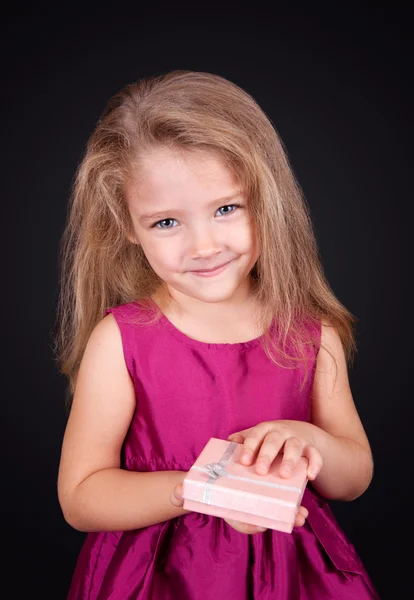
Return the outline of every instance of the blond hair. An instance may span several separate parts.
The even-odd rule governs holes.
[[[206,150],[216,153],[237,176],[247,196],[250,210],[256,222],[261,253],[253,273],[256,293],[261,305],[265,350],[276,363],[278,355],[305,362],[306,347],[318,345],[317,335],[309,335],[315,329],[303,328],[303,323],[328,323],[338,330],[348,362],[352,361],[356,346],[353,328],[356,319],[337,299],[324,276],[307,204],[291,168],[281,141],[272,123],[252,97],[234,83],[214,74],[181,70],[143,79],[124,88],[110,99],[87,144],[86,151],[76,173],[68,209],[68,218],[61,244],[60,267],[60,293],[57,311],[55,350],[61,372],[69,378],[69,392],[73,393],[80,364],[88,339],[94,327],[103,317],[106,308],[137,300],[146,303],[161,283],[138,246],[129,241],[132,225],[124,193],[126,184],[139,167],[140,158],[151,149],[165,146],[188,150]],[[268,325],[272,317],[278,323],[278,336],[270,338]],[[288,338],[295,352],[286,352]]]

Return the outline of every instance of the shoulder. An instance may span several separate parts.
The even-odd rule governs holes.
[[[111,306],[105,309],[104,317],[111,315],[115,316],[115,320],[121,320],[119,321],[130,319],[131,317],[139,315],[142,311],[142,307],[138,302],[134,301],[134,302],[125,303],[118,305]]]
[[[132,379],[125,355],[121,333],[113,315],[109,315],[102,318],[94,328],[88,340],[81,362],[78,375],[74,397],[74,405],[79,404],[78,398],[82,398],[82,405],[87,406],[92,402],[96,407],[113,404],[114,399],[121,410],[122,406],[129,415],[134,405],[134,395]]]
[[[117,352],[124,362],[131,378],[135,381],[137,365],[146,356],[149,349],[158,341],[161,329],[158,323],[160,317],[152,305],[135,301],[128,303],[114,306],[105,310],[105,315],[96,327],[95,338],[102,336],[108,346],[108,352]]]
[[[153,324],[159,320],[161,314],[157,306],[150,300],[144,301],[146,300],[135,301],[109,307],[105,311],[105,316],[112,314],[119,326],[126,325],[140,326],[145,327]]]
[[[315,371],[312,396],[314,402],[322,401],[320,400],[327,396],[331,397],[338,393],[338,389],[342,391],[349,388],[348,368],[344,348],[337,328],[326,320],[322,320],[320,326],[320,342],[318,351],[316,357]]]
[[[106,363],[112,361],[117,357],[121,357],[123,353],[121,333],[114,314],[107,314],[95,326],[88,340],[83,358],[83,362],[97,361]]]
[[[343,345],[337,328],[328,321],[322,319],[321,323],[320,344],[316,359],[315,371],[313,384],[312,395],[313,404],[320,404],[327,401],[328,398],[333,398],[338,395],[351,397],[347,364]]]
[[[322,429],[333,435],[352,439],[368,450],[369,444],[354,401],[348,374],[348,368],[343,345],[337,328],[322,320],[321,329],[321,345],[318,355],[311,397],[311,422]]]
[[[320,325],[320,344],[318,356],[318,360],[326,361],[345,358],[345,354],[343,345],[337,328],[328,321],[323,319]]]

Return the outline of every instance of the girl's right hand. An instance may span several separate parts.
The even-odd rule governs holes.
[[[225,522],[237,531],[241,533],[253,535],[254,534],[262,533],[266,531],[266,528],[254,525],[233,520],[228,519],[224,519]]]
[[[224,519],[228,524],[236,530],[242,533],[248,534],[252,534],[263,533],[266,529],[266,528],[233,520]],[[300,506],[295,520],[294,527],[298,527],[303,526],[305,522],[308,515],[308,510],[304,506]]]
[[[176,485],[170,495],[170,501],[175,507],[179,507],[179,508],[183,507],[184,502],[182,494],[183,494],[183,483]]]
[[[252,534],[262,533],[267,530],[265,528],[229,519],[224,519],[226,523],[236,530],[241,533],[254,535]],[[177,507],[183,507],[183,502],[182,494],[183,492],[183,484],[178,484],[171,493],[170,500],[173,505]],[[304,507],[300,505],[295,521],[294,526],[297,527],[303,526],[308,515],[308,510]]]

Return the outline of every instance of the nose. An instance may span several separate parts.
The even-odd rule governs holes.
[[[190,255],[192,259],[207,259],[220,253],[222,249],[222,245],[216,235],[214,235],[212,226],[197,227],[192,233],[190,243]]]

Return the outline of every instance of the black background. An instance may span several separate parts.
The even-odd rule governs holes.
[[[256,4],[226,8],[203,4],[192,10],[178,6],[135,7],[133,13],[121,2],[106,9],[71,5],[53,10],[37,4],[33,10],[22,7],[2,17],[2,194],[4,263],[8,281],[2,294],[6,342],[3,346],[3,436],[7,468],[2,471],[2,486],[9,503],[3,513],[3,542],[10,564],[8,573],[15,599],[35,596],[64,600],[83,536],[64,522],[57,500],[56,483],[61,442],[66,420],[64,401],[65,381],[57,370],[51,348],[58,279],[58,249],[66,218],[66,204],[74,174],[88,138],[108,98],[126,84],[144,76],[178,68],[215,72],[235,82],[252,94],[276,125],[309,204],[325,271],[336,295],[357,318],[358,355],[349,373],[354,398],[372,446],[376,472],[369,490],[353,503],[332,503],[332,508],[360,554],[383,600],[405,598],[411,595],[410,529],[412,518],[413,471],[411,465],[413,402],[412,386],[411,299],[409,295],[412,197],[412,21],[393,3],[387,10],[333,2],[331,10],[290,8],[289,14],[272,3],[265,9]],[[404,552],[399,538],[409,543]]]

